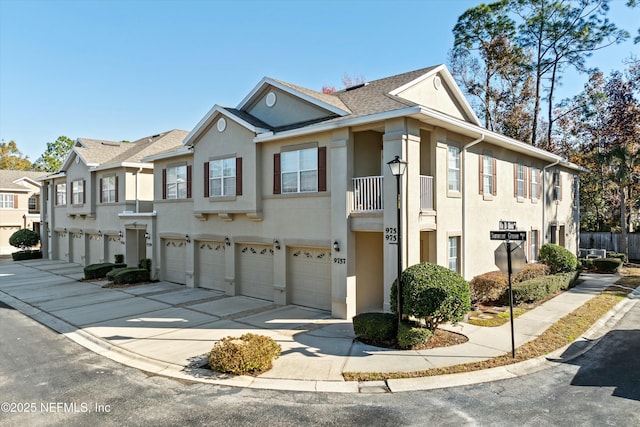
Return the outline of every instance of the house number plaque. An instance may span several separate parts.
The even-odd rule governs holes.
[[[393,227],[388,227],[386,228],[385,229],[385,239],[388,243],[393,244],[397,244],[398,240],[397,228]]]

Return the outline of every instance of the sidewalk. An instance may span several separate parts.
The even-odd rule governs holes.
[[[513,377],[548,367],[556,363],[543,358],[503,367],[462,374],[361,383],[344,381],[341,372],[409,372],[484,360],[511,352],[510,324],[489,328],[462,323],[446,328],[467,335],[469,341],[460,345],[419,351],[382,349],[355,341],[351,322],[332,318],[328,312],[296,306],[277,306],[267,301],[242,296],[228,297],[221,292],[164,282],[119,289],[103,289],[105,281],[79,282],[83,275],[81,266],[60,261],[36,260],[16,262],[2,260],[0,264],[0,300],[95,352],[129,366],[160,375],[225,385],[258,388],[332,392],[387,391],[395,392],[460,385]],[[282,353],[271,370],[257,377],[220,375],[202,367],[215,341],[227,336],[238,336],[247,332],[258,333],[272,337],[282,346]],[[582,274],[583,283],[517,318],[514,323],[516,348],[538,336],[559,319],[580,306],[617,280],[619,276]],[[599,337],[636,303],[638,299],[625,299],[589,333],[590,340]]]

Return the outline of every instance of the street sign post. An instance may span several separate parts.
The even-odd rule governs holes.
[[[521,244],[512,246],[512,240],[524,242],[526,239],[526,231],[515,231],[515,222],[500,221],[499,225],[500,231],[490,231],[490,240],[502,240],[505,242],[494,252],[495,258],[495,262],[502,272],[506,272],[508,276],[509,297],[510,311],[511,334],[512,352],[512,358],[515,358],[515,341],[514,334],[513,309],[512,274],[521,270],[526,262],[523,249]],[[502,229],[513,226],[513,231]],[[506,266],[504,263],[506,256]]]

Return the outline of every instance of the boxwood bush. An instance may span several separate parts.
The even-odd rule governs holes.
[[[113,269],[110,271],[106,273],[106,276],[107,280],[112,281],[114,280],[114,276],[121,271],[127,267],[127,265],[125,264],[114,264]]]
[[[9,244],[14,247],[21,249],[24,249],[29,247],[36,246],[40,240],[38,233],[34,231],[27,229],[21,229],[16,231],[10,236],[9,240]]]
[[[35,259],[40,259],[44,256],[43,255],[41,250],[22,250],[24,251],[13,252],[12,254],[12,258],[15,262],[16,261]]]
[[[538,301],[543,299],[557,291],[569,289],[575,282],[578,276],[578,272],[571,272],[567,273],[560,273],[553,275],[539,277],[518,283],[512,284],[513,296],[514,304],[528,303]],[[508,303],[508,290],[502,298],[503,303]]]
[[[567,249],[557,244],[545,244],[541,246],[540,251],[539,260],[543,263],[549,266],[550,269],[553,274],[557,273],[575,271],[577,267],[577,257]]]
[[[113,269],[115,264],[111,263],[98,263],[96,264],[91,264],[85,267],[84,268],[84,279],[92,279],[103,278]]]
[[[597,259],[592,260],[593,267],[596,271],[604,273],[614,273],[619,272],[621,268],[623,263],[622,259],[618,258],[601,258]]]
[[[221,372],[241,375],[250,373],[257,374],[272,368],[273,361],[279,357],[281,350],[281,346],[275,342],[272,338],[261,335],[246,333],[239,338],[233,337],[226,337],[216,343],[210,352],[208,359],[211,369]]]
[[[150,281],[150,275],[148,270],[134,267],[124,268],[118,270],[112,277],[112,282],[115,284],[130,284]]]
[[[412,323],[402,322],[397,335],[397,341],[399,348],[408,349],[425,342],[429,340],[433,334],[433,331],[413,324]]]
[[[474,277],[469,283],[471,299],[474,302],[489,302],[498,300],[508,287],[508,277],[500,271],[492,271]]]
[[[526,264],[523,269],[512,277],[512,282],[517,283],[536,278],[546,276],[550,274],[550,268],[546,264],[542,263],[534,263],[530,264]]]
[[[397,317],[390,313],[368,312],[370,313],[361,313],[357,315],[352,319],[355,336],[362,341],[372,345],[381,345],[396,339],[397,331]]]
[[[624,263],[628,262],[628,260],[627,255],[623,253],[619,253],[611,251],[607,251],[606,254],[606,258],[615,258],[619,259]]]
[[[143,268],[149,270],[147,271],[151,271],[152,261],[151,259],[147,258],[142,258],[139,263],[138,266],[139,268]]]
[[[440,323],[460,321],[470,309],[470,290],[469,285],[463,277],[445,267],[430,263],[422,263],[408,267],[402,274],[403,287],[402,291],[403,301],[402,311],[404,315],[411,316],[424,323],[428,330],[434,331]],[[397,283],[393,283],[391,290],[390,301],[396,301]],[[392,310],[397,310],[396,304],[392,304]]]

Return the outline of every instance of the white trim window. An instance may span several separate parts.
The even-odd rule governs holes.
[[[66,205],[66,183],[56,184],[56,206],[61,206]]]
[[[539,235],[538,230],[532,230],[530,234],[530,260],[528,261],[532,262],[537,261],[537,256],[539,244],[538,242],[539,238]]]
[[[281,159],[282,193],[291,193],[314,192],[318,192],[318,148],[313,148],[282,152]]]
[[[209,163],[209,197],[234,196],[236,195],[236,158],[233,157],[216,160],[211,160]]]
[[[14,194],[8,193],[0,193],[0,208],[5,209],[13,209],[14,207]]]
[[[494,194],[494,160],[492,156],[485,154],[483,160],[483,176],[482,174],[483,182],[483,194],[490,195]]]
[[[37,211],[38,200],[37,196],[30,196],[28,200],[28,210],[31,211]]]
[[[102,188],[102,192],[101,199],[102,203],[116,203],[116,176],[109,176],[107,177],[103,177],[101,186]]]
[[[516,196],[520,198],[526,198],[526,180],[525,176],[526,170],[525,166],[521,164],[516,164]]]
[[[180,166],[168,167],[166,170],[166,199],[187,199],[187,165],[182,165]]]
[[[538,199],[540,194],[539,191],[539,169],[532,166],[531,171],[531,198],[534,199]]]
[[[454,191],[458,192],[461,190],[460,179],[460,148],[453,146],[448,146],[448,187],[449,191]]]
[[[72,205],[80,205],[84,203],[84,180],[73,180],[72,183]]]
[[[456,273],[460,273],[460,260],[459,256],[460,242],[460,236],[453,236],[448,238],[448,268]]]

